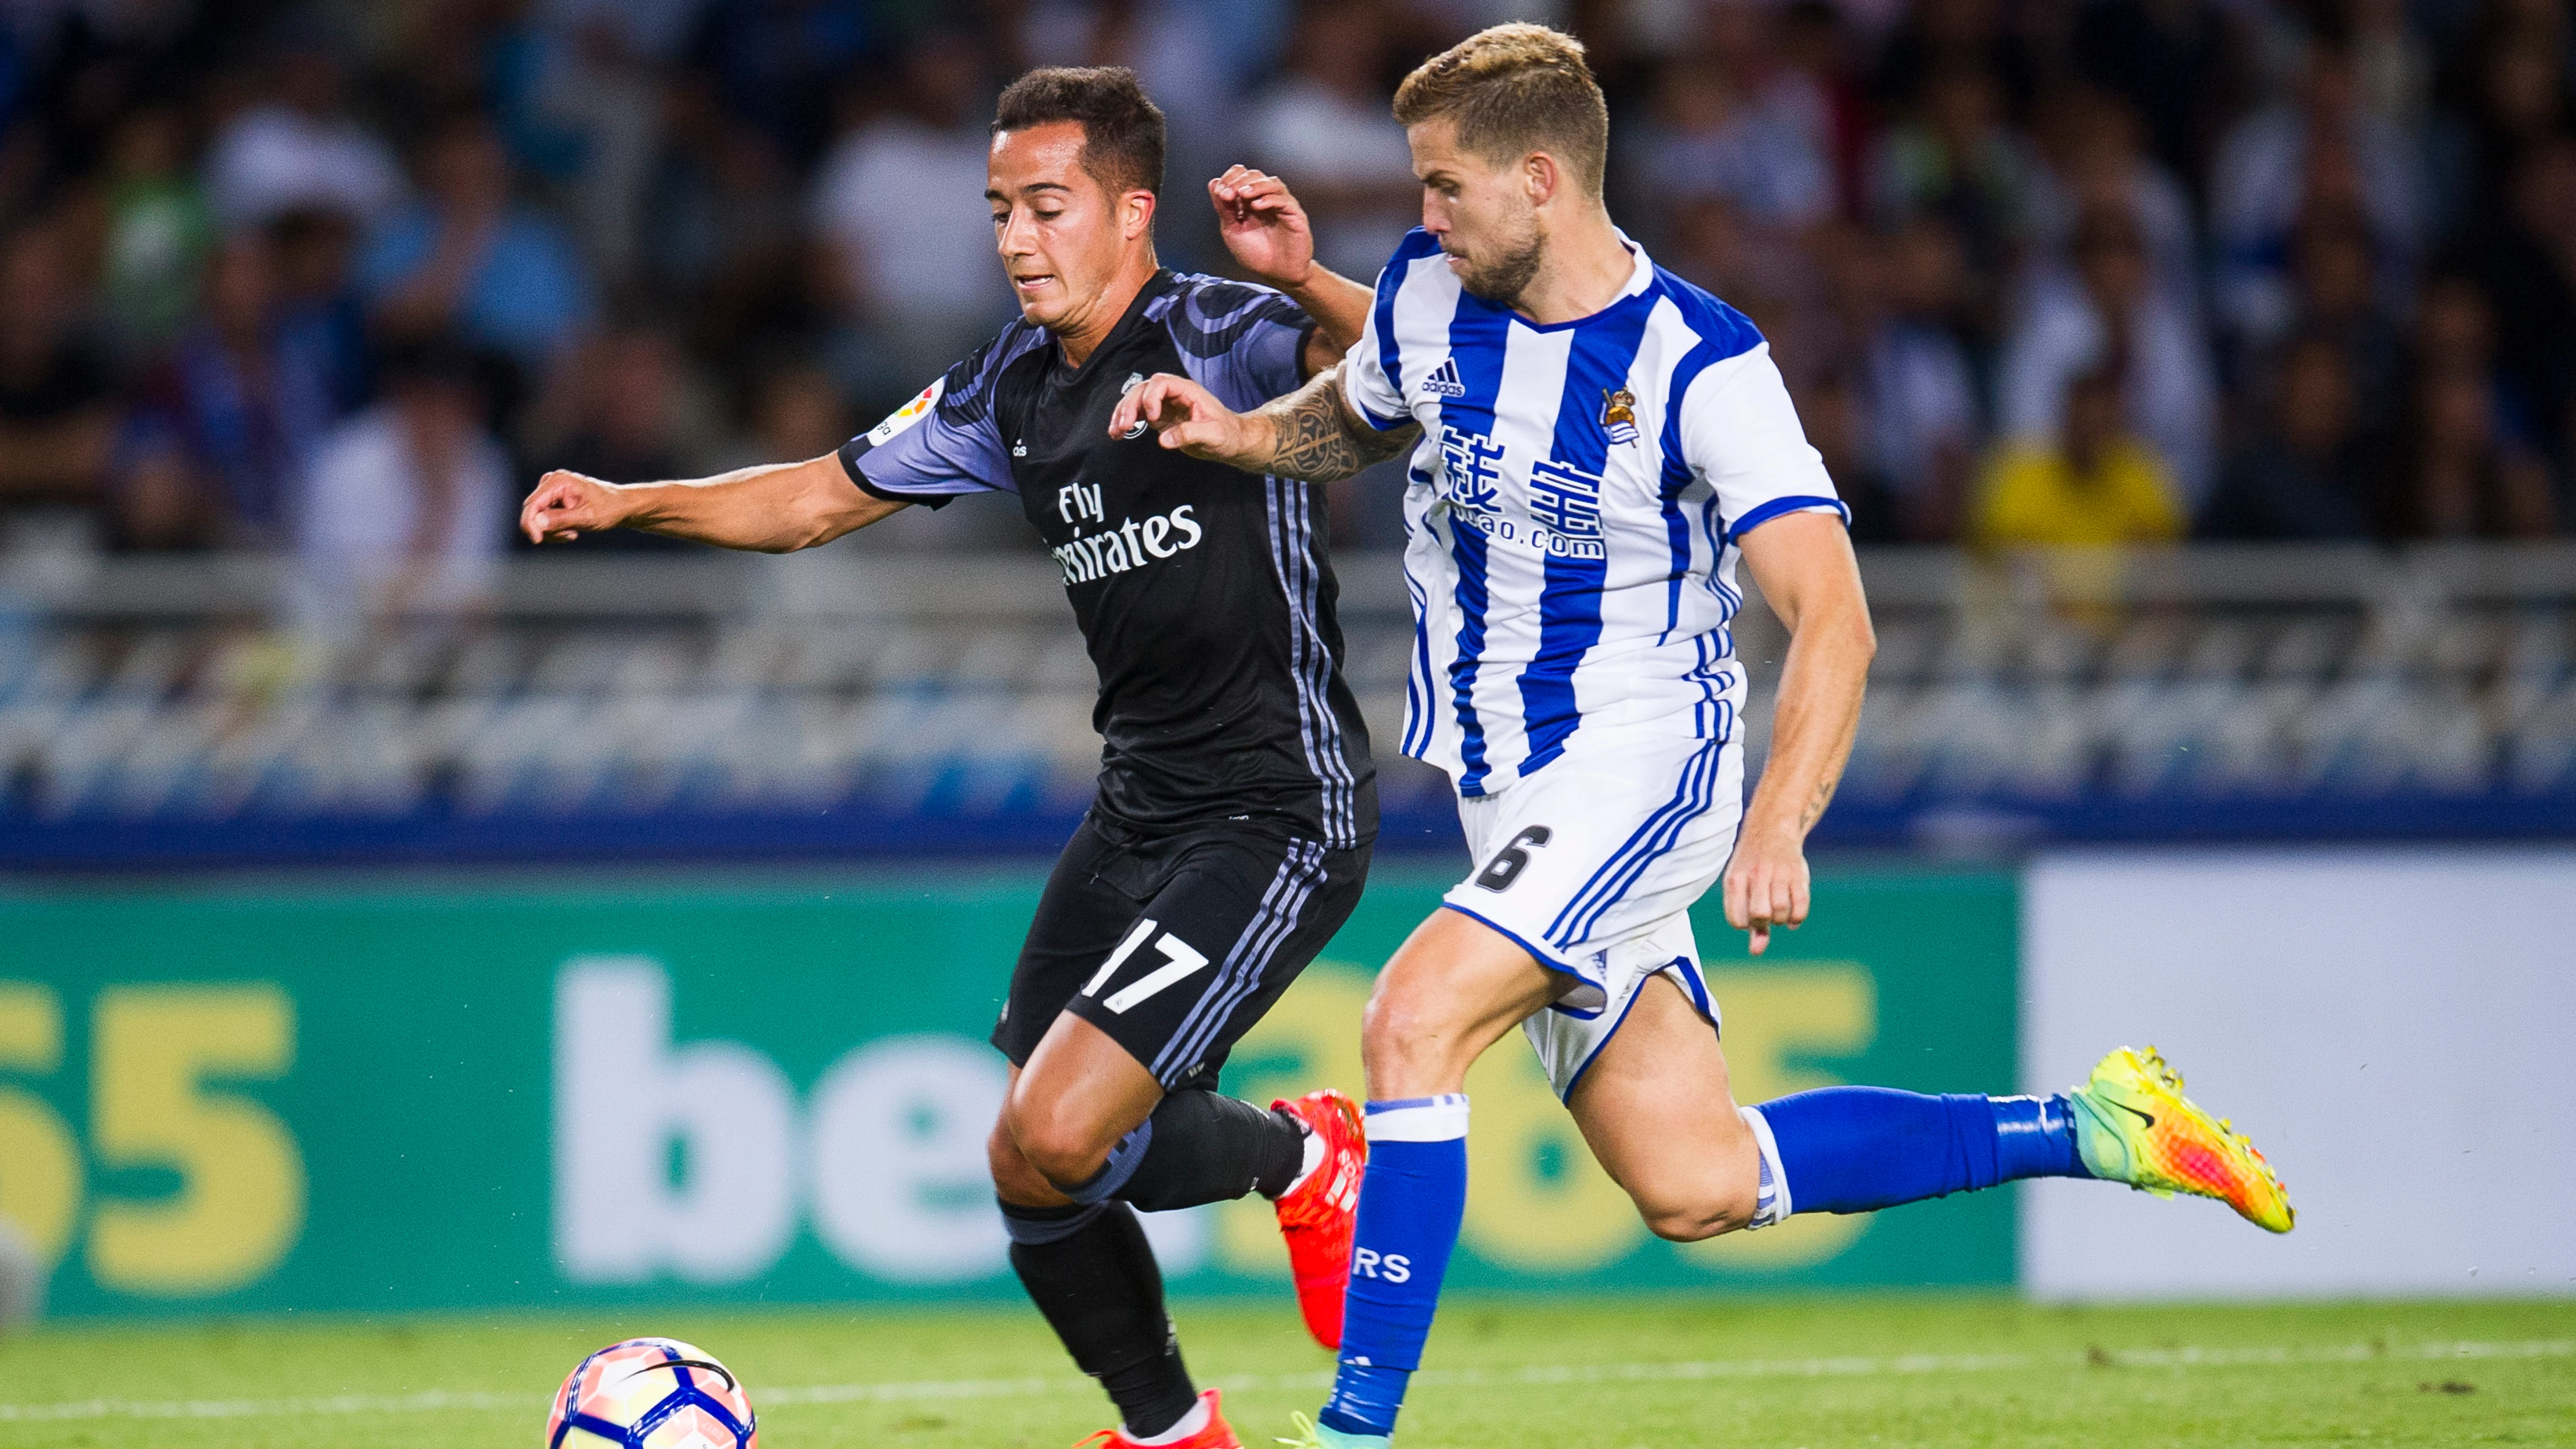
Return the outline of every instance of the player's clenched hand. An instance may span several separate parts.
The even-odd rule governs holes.
[[[1749,931],[1749,951],[1756,956],[1766,952],[1772,928],[1794,929],[1803,923],[1810,908],[1810,879],[1801,841],[1793,835],[1749,832],[1740,839],[1723,883],[1725,914],[1731,926]]]
[[[619,527],[630,508],[617,486],[566,469],[547,472],[523,504],[519,526],[533,543],[575,539],[583,532]]]
[[[1113,411],[1108,430],[1112,437],[1129,436],[1140,422],[1156,430],[1162,448],[1182,450],[1195,457],[1242,467],[1251,454],[1259,424],[1228,409],[1200,385],[1182,376],[1158,373],[1127,392]]]
[[[1314,244],[1309,219],[1283,180],[1238,164],[1208,184],[1226,246],[1237,262],[1260,281],[1288,290],[1306,283],[1314,266]]]

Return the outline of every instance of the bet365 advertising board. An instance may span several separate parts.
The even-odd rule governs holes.
[[[50,1264],[56,1315],[979,1298],[1014,1295],[984,1167],[984,1141],[1005,1085],[1003,1061],[984,1042],[1043,873],[1013,871],[639,878],[567,889],[509,881],[435,890],[403,885],[53,889],[0,896],[0,1215]],[[2015,886],[2008,875],[1906,872],[1821,877],[1814,922],[1755,962],[1708,905],[1700,922],[1738,1098],[1749,1102],[1841,1080],[1941,1091],[2015,1088]],[[2005,1284],[2015,1272],[2012,1193],[1983,1194],[1871,1217],[1819,1217],[1692,1247],[1657,1241],[1591,1159],[1524,1044],[1508,1039],[1476,1069],[1468,1217],[1452,1281],[1463,1286],[1667,1290],[1733,1286]],[[1332,947],[1233,1056],[1227,1088],[1260,1101],[1326,1084],[1360,1089],[1359,1018],[1371,971],[1436,902],[1443,877],[1390,864]],[[1284,1293],[1285,1265],[1266,1206],[1256,1200],[1151,1219],[1177,1293]]]

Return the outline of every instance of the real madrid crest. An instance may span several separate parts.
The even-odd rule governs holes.
[[[1636,398],[1628,389],[1604,390],[1604,406],[1601,421],[1612,444],[1623,444],[1636,442],[1639,436],[1634,413]]]
[[[1148,424],[1141,416],[1138,421],[1120,436],[1124,440],[1132,440],[1143,436],[1148,429]],[[1122,397],[1139,387],[1146,378],[1141,372],[1132,372],[1121,388]]]

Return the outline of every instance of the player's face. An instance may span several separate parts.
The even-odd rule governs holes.
[[[1518,298],[1536,274],[1543,253],[1544,233],[1528,161],[1497,166],[1457,146],[1455,123],[1437,117],[1407,128],[1415,172],[1423,185],[1423,225],[1447,253],[1448,263],[1466,291],[1490,300],[1509,304]]]
[[[988,192],[999,254],[1026,319],[1059,332],[1080,329],[1131,251],[1147,239],[1155,197],[1146,191],[1111,194],[1082,167],[1084,132],[1079,122],[1058,122],[996,134],[988,159]]]

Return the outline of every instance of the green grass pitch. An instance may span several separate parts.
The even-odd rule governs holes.
[[[1594,1299],[1470,1298],[1448,1304],[1399,1440],[1410,1449],[1663,1449],[1667,1446],[1980,1446],[2576,1443],[2576,1302],[2069,1309],[1972,1296]],[[768,1449],[1061,1446],[1109,1421],[1104,1401],[1070,1370],[1033,1312],[982,1309],[901,1313],[810,1310],[221,1323],[160,1327],[58,1325],[0,1340],[0,1446],[347,1446],[402,1449],[538,1445],[548,1393],[584,1351],[648,1331],[686,1338],[727,1360],[751,1388]],[[1286,1430],[1290,1410],[1315,1407],[1330,1360],[1305,1342],[1285,1304],[1181,1305],[1176,1315],[1200,1380],[1228,1387],[1227,1412],[1251,1449]]]

